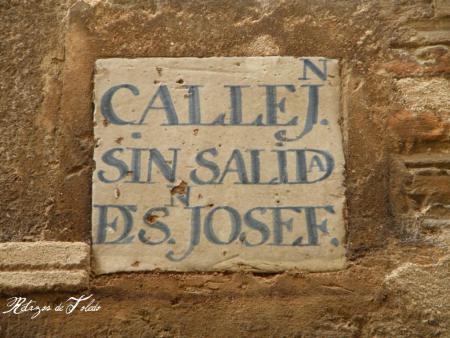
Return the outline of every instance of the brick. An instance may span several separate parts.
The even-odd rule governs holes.
[[[89,279],[89,275],[87,271],[81,270],[51,270],[47,271],[6,271],[0,272],[0,293],[23,292],[48,291],[48,290],[57,291],[77,291],[88,287]]]
[[[413,182],[405,189],[407,193],[414,195],[423,195],[426,199],[427,203],[437,203],[450,204],[450,177],[446,175],[430,176],[421,176],[419,175],[414,177]]]
[[[414,20],[402,26],[402,33],[400,33],[391,40],[391,45],[398,47],[415,47],[435,45],[440,45],[438,44],[447,45],[450,41],[450,21],[446,18],[436,18],[432,19]]]
[[[393,61],[383,65],[383,68],[387,71],[398,77],[404,77],[427,76],[433,76],[450,73],[450,63],[443,63],[435,65],[423,65],[413,62]]]
[[[442,168],[446,168],[450,166],[450,160],[447,154],[443,153],[444,154],[415,154],[401,157],[402,160],[408,168],[424,168],[429,167]]]
[[[446,16],[450,16],[450,1],[448,0],[434,0],[435,14],[435,16],[440,17]]]
[[[429,112],[417,114],[407,111],[399,111],[389,118],[388,125],[392,131],[404,140],[409,140],[432,141],[440,139],[446,135],[447,127],[440,119],[439,117]]]
[[[447,66],[450,62],[450,51],[448,47],[444,45],[434,45],[432,46],[428,46],[417,48],[414,52],[415,57],[417,58],[419,62],[429,65],[430,64],[435,64],[442,63]]]
[[[90,248],[88,244],[80,242],[13,242],[0,244],[0,270],[8,270],[60,268],[66,269],[79,268],[87,269],[89,265],[89,260]]]
[[[430,218],[426,218],[422,220],[422,225],[424,228],[431,229],[438,229],[448,227],[450,227],[450,220],[446,219],[438,219]]]
[[[434,31],[422,31],[418,32],[416,36],[412,39],[411,40],[412,43],[415,43],[419,45],[429,45],[442,44],[446,44],[450,42],[450,35],[448,30],[436,30]]]

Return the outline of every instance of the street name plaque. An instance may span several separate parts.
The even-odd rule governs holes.
[[[323,271],[343,268],[345,263],[344,180],[344,158],[339,117],[340,84],[338,61],[324,58],[266,57],[216,57],[212,58],[169,58],[97,59],[94,83],[94,128],[95,140],[92,207],[92,235],[95,272],[100,273],[147,270],[193,271],[246,270],[265,272],[292,270]]]

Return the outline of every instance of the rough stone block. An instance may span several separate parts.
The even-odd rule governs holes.
[[[13,242],[0,244],[0,293],[10,293],[19,292],[23,293],[39,291],[76,291],[87,287],[89,283],[90,257],[90,245],[80,242],[43,242]]]
[[[43,242],[13,242],[0,244],[0,270],[41,269],[49,269],[60,268],[64,269],[81,268],[87,269],[89,265],[90,248],[88,244],[80,242]]]
[[[89,275],[87,271],[83,270],[50,270],[46,271],[39,270],[35,271],[6,271],[0,272],[0,293],[29,292],[44,291],[77,291],[88,287],[89,281]]]
[[[406,263],[395,269],[385,277],[385,286],[390,293],[400,295],[405,301],[411,307],[424,312],[429,311],[437,313],[445,313],[449,310],[450,298],[450,256],[445,256],[435,264],[423,265],[410,263]]]
[[[443,98],[447,98],[450,91],[450,80],[443,78],[404,78],[396,81],[396,86],[398,90],[398,101],[405,109],[415,113],[428,112],[435,112],[443,114],[448,114],[450,110],[447,100]]]

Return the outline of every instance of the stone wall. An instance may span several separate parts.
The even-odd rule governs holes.
[[[1,305],[11,295],[25,294],[42,303],[57,304],[75,292],[93,293],[103,306],[99,312],[66,316],[51,312],[33,320],[23,315],[0,315],[1,336],[158,336],[233,337],[237,336],[340,337],[414,337],[450,335],[450,278],[448,246],[450,242],[450,103],[450,2],[446,0],[316,1],[133,1],[129,0],[41,1],[6,0],[0,3],[0,73],[1,83],[0,184],[1,188],[0,277]],[[97,276],[90,274],[87,254],[91,228],[91,183],[94,141],[92,111],[93,70],[96,59],[113,57],[262,56],[266,55],[321,56],[340,60],[342,86],[341,91],[342,127],[346,160],[347,228],[347,268],[336,272],[263,274],[247,273],[125,273]],[[36,242],[32,248],[23,242]],[[66,262],[78,252],[72,263]]]

